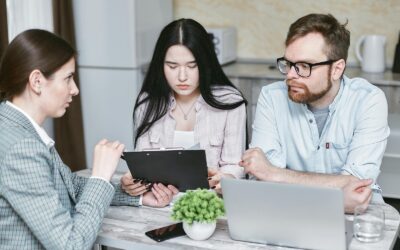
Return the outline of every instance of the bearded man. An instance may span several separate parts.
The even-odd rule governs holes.
[[[352,213],[355,206],[362,204],[368,204],[370,200],[383,201],[380,188],[376,183],[390,130],[387,122],[388,108],[384,93],[378,88],[361,78],[350,79],[344,75],[351,33],[331,15],[317,14],[310,14],[299,19],[291,25],[286,39],[284,56],[276,60],[279,71],[286,75],[286,80],[271,84],[263,88],[258,101],[253,128],[251,147],[243,156],[241,164],[246,171],[260,180],[344,188],[345,212]]]

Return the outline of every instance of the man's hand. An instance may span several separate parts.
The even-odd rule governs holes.
[[[243,154],[242,159],[239,165],[243,167],[245,173],[249,173],[261,180],[268,180],[273,181],[274,175],[276,171],[277,173],[277,168],[273,166],[265,156],[264,152],[259,148],[251,148],[253,149],[249,149]]]
[[[172,185],[168,185],[167,187],[160,183],[157,183],[152,186],[151,191],[152,192],[148,192],[143,195],[143,205],[154,207],[164,207],[168,205],[172,200],[173,196],[180,192],[179,191],[179,190],[173,186]]]
[[[216,168],[210,168],[209,166],[208,171],[208,178],[209,186],[210,188],[215,190],[216,192],[221,194],[222,193],[221,186],[220,182],[222,178],[235,178],[233,175],[225,173],[223,173],[219,170]]]
[[[353,180],[343,187],[345,212],[348,213],[354,213],[354,208],[357,206],[361,205],[365,207],[365,209],[366,209],[372,197],[372,191],[370,187],[373,181],[370,179],[365,179],[363,180]]]

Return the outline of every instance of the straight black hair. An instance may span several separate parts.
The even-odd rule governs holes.
[[[214,46],[207,32],[202,25],[192,19],[186,19],[182,18],[174,21],[169,24],[162,30],[155,46],[153,56],[143,83],[142,87],[135,104],[133,114],[134,124],[137,129],[134,138],[134,145],[136,145],[138,138],[147,132],[153,125],[157,121],[167,113],[168,109],[170,96],[173,90],[170,88],[164,74],[164,62],[166,53],[169,48],[174,45],[182,45],[189,49],[195,58],[199,72],[199,86],[201,95],[207,104],[215,108],[223,110],[229,110],[234,109],[243,104],[247,105],[247,102],[243,95],[231,82],[224,73],[219,63],[215,53]],[[230,87],[238,90],[229,94],[241,95],[242,100],[234,103],[221,103],[212,92],[217,87]],[[135,121],[135,115],[140,105],[146,105],[142,121]],[[246,136],[246,145],[247,143],[247,134]]]

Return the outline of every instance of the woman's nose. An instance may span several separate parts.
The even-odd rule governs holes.
[[[187,75],[186,68],[184,67],[180,67],[178,75],[178,80],[181,82],[183,82],[187,80]]]
[[[74,80],[73,79],[73,83],[71,87],[71,95],[74,96],[78,95],[79,94],[79,90]]]

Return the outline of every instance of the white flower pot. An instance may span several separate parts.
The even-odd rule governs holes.
[[[195,222],[191,225],[190,226],[187,222],[183,222],[183,228],[186,233],[191,239],[196,240],[205,240],[209,238],[214,232],[216,228],[216,221],[209,223]]]

